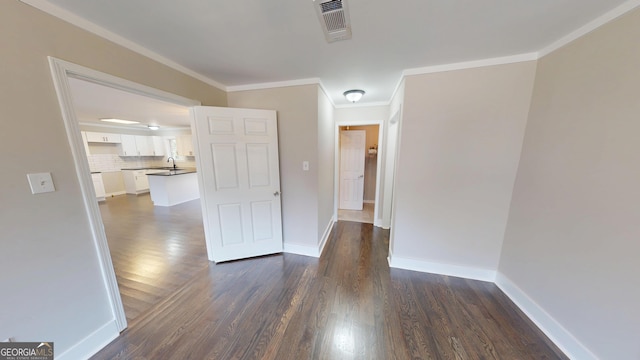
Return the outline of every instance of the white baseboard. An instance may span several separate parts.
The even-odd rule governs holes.
[[[390,229],[390,225],[379,219],[378,220],[374,220],[374,225],[375,227],[379,227],[383,229],[388,230]]]
[[[335,216],[331,218],[331,219],[324,231],[318,250],[318,254],[321,255],[328,240],[334,225],[336,221]]]
[[[592,360],[598,360],[598,358],[558,322],[522,290],[504,275],[498,272],[496,276],[495,284],[531,319],[547,336],[553,342],[571,359]]]
[[[375,200],[363,200],[363,203],[370,204],[375,204]]]
[[[108,193],[107,192],[106,197],[118,196],[121,195],[125,195],[126,193],[126,191],[119,191],[117,192]]]
[[[286,253],[290,253],[300,255],[312,257],[319,258],[320,254],[318,252],[318,248],[314,246],[305,245],[290,243],[285,242],[283,251]]]
[[[494,282],[496,277],[496,271],[487,269],[476,268],[457,265],[431,262],[420,260],[389,255],[389,261],[390,267],[408,270],[430,273],[464,278],[483,281]]]
[[[67,360],[88,359],[102,349],[119,336],[119,332],[115,320],[112,320],[99,328],[76,344],[59,355],[54,356],[58,360]]]

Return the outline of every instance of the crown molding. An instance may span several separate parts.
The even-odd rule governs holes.
[[[593,31],[600,27],[640,6],[640,0],[630,0],[602,15],[581,27],[557,40],[540,50],[538,52],[540,58],[547,55],[556,50]]]
[[[418,68],[407,69],[402,72],[402,77],[413,75],[417,75],[450,71],[499,65],[529,61],[534,61],[538,59],[538,53],[534,52],[532,53],[528,53],[516,55],[492,58],[463,62],[446,64],[430,66]]]
[[[345,108],[354,108],[367,107],[388,106],[390,103],[390,101],[383,101],[381,102],[363,102],[351,103],[347,104],[335,105],[334,107],[338,109]]]
[[[133,51],[224,91],[231,92],[316,84],[320,86],[327,96],[334,107],[338,108],[360,106],[380,106],[389,105],[391,100],[384,102],[351,104],[345,105],[335,105],[331,97],[319,78],[311,78],[233,86],[227,86],[183,66],[148,49],[138,44],[84,19],[45,0],[18,0],[24,3],[81,28]],[[393,94],[397,92],[402,82],[407,76],[443,72],[529,61],[535,61],[600,27],[605,24],[631,11],[640,6],[640,0],[630,0],[606,13],[536,52],[500,57],[407,69],[403,70]]]
[[[227,91],[227,86],[210,78],[196,72],[165,57],[134,42],[112,32],[66,10],[53,4],[46,0],[18,0],[21,2],[42,11],[89,32],[151,59],[210,85],[224,91]]]
[[[251,84],[243,85],[232,86],[228,86],[226,89],[227,92],[234,92],[275,88],[306,85],[321,85],[321,82],[319,78],[307,78],[305,79],[299,79],[283,81]]]

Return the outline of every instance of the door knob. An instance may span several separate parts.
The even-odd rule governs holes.
[[[278,191],[276,191],[272,194],[276,197],[280,195],[280,192]]]

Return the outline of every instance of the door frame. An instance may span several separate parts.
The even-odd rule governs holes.
[[[48,60],[68,140],[72,153],[77,176],[94,243],[98,257],[99,264],[116,326],[120,332],[127,327],[126,317],[109,249],[100,211],[93,187],[87,155],[82,141],[81,132],[72,97],[69,82],[70,77],[148,97],[190,107],[201,105],[200,101],[190,99],[130,81],[49,56]]]
[[[378,149],[376,165],[376,180],[374,204],[374,226],[381,227],[378,217],[379,217],[379,200],[381,188],[381,181],[380,177],[382,161],[380,161],[386,149],[383,143],[384,127],[384,120],[335,120],[335,131],[334,166],[334,215],[335,219],[338,219],[339,198],[340,186],[340,127],[347,126],[355,126],[378,125]],[[365,156],[367,151],[365,148]]]

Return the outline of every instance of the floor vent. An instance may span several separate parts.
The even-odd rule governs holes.
[[[318,1],[315,1],[316,11],[320,20],[326,40],[330,43],[336,41],[351,39],[351,31],[349,14],[346,1],[340,0]]]

